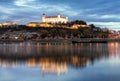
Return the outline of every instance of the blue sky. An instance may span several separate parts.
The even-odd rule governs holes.
[[[109,27],[107,28],[112,29],[119,30],[120,28],[120,0],[0,0],[0,22],[10,21],[14,21],[19,23],[20,24],[25,24],[29,22],[35,21],[37,22],[41,22],[41,16],[44,12],[47,15],[56,15],[60,13],[60,14],[64,16],[68,16],[69,17],[69,21],[76,20],[83,20],[87,21],[88,24],[95,24],[96,26],[105,27]]]

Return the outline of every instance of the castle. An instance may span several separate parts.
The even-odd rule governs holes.
[[[42,22],[31,22],[26,25],[29,27],[58,27],[65,28],[74,29],[78,29],[80,27],[89,27],[89,26],[85,24],[86,25],[82,24],[72,24],[70,27],[68,24],[68,17],[64,17],[58,14],[57,16],[47,16],[44,14],[42,14]]]
[[[31,22],[27,24],[27,26],[32,27],[53,27],[54,25],[54,23],[67,23],[68,21],[68,17],[62,17],[61,15],[53,16],[46,16],[44,13],[42,16],[42,22]]]
[[[68,17],[62,17],[61,15],[53,16],[46,16],[44,13],[42,16],[42,22],[51,23],[67,23],[68,21]]]

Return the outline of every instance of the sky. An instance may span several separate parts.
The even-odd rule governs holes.
[[[39,22],[43,21],[41,19],[43,13],[44,13],[49,16],[61,14],[63,16],[67,16],[69,17],[69,21],[78,20],[83,20],[87,22],[89,24],[94,24],[96,26],[102,27],[102,28],[106,27],[110,29],[119,30],[120,30],[120,0],[0,0],[0,22],[10,21],[17,22],[20,24],[25,24],[29,22]]]

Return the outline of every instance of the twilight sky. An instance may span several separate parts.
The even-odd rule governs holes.
[[[64,16],[68,16],[69,17],[69,21],[76,20],[85,20],[89,24],[93,23],[94,24],[97,26],[104,27],[108,27],[108,28],[117,30],[120,29],[120,0],[0,0],[0,22],[10,21],[14,21],[19,23],[20,24],[26,24],[26,23],[34,21],[35,22],[41,22],[41,16],[44,12],[47,15],[56,15],[60,13],[60,14]]]

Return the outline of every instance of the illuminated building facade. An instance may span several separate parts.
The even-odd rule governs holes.
[[[36,22],[31,22],[26,25],[29,27],[38,27],[36,26],[40,23]]]
[[[71,26],[71,29],[77,29],[81,27],[90,27],[87,25],[83,25],[79,24],[75,24]]]
[[[4,23],[0,23],[0,27],[13,26],[19,25],[15,22],[2,22]]]
[[[35,22],[31,22],[26,25],[29,27],[52,27],[54,26],[48,23],[43,23]]]
[[[42,22],[51,23],[67,23],[68,21],[68,17],[62,17],[61,15],[53,16],[46,16],[44,13],[42,16]]]

